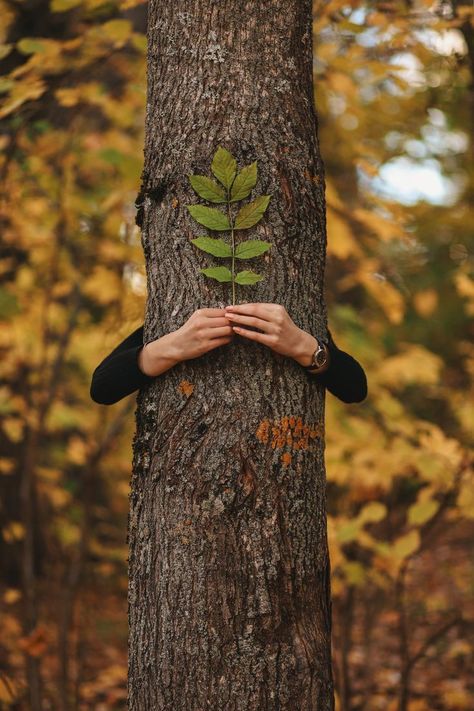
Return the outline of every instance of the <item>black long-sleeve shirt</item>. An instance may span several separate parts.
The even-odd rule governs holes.
[[[108,405],[113,404],[138,389],[143,387],[159,376],[151,376],[144,373],[138,365],[138,355],[143,345],[143,324],[127,337],[103,359],[93,372],[90,389],[90,395],[92,400],[100,404]],[[318,378],[334,396],[347,403],[360,402],[367,397],[367,381],[365,372],[359,362],[349,354],[339,349],[335,343],[328,329],[330,360],[329,367],[323,372],[319,374],[311,374],[307,371],[309,378]]]

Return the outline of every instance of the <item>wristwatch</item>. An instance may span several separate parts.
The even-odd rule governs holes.
[[[318,347],[313,354],[311,362],[309,366],[303,366],[305,369],[311,372],[317,372],[327,364],[329,357],[329,353],[328,342],[325,340],[317,337]]]

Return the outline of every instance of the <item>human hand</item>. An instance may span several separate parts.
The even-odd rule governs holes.
[[[225,316],[225,310],[221,308],[204,308],[196,310],[180,328],[163,336],[145,345],[140,353],[139,364],[142,371],[149,375],[157,375],[181,361],[196,358],[220,346],[228,343],[232,340],[233,334],[232,326]]]
[[[179,360],[185,360],[198,357],[213,349],[231,342],[233,335],[232,327],[225,315],[225,310],[221,308],[202,308],[195,311],[187,321],[178,329],[169,335],[172,339],[174,352]]]
[[[227,306],[225,310],[226,316],[234,325],[234,330],[237,334],[266,345],[274,351],[280,354],[294,359],[303,366],[310,365],[313,354],[319,345],[316,338],[298,327],[293,321],[283,306],[272,303],[246,303],[233,306]],[[241,327],[245,325],[255,327],[263,332],[251,331]]]

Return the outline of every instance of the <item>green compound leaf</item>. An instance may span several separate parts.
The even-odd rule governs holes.
[[[231,271],[226,267],[208,267],[210,268],[201,269],[200,271],[207,276],[212,278],[220,282],[230,282],[232,278]]]
[[[256,183],[257,179],[257,160],[251,164],[243,168],[237,175],[232,185],[230,202],[234,202],[238,200],[241,200],[247,197]]]
[[[205,252],[217,257],[232,257],[232,252],[231,247],[223,239],[215,239],[205,236],[201,236],[191,240],[194,245]]]
[[[217,209],[196,204],[194,205],[187,205],[188,210],[195,220],[204,226],[217,231],[230,230],[230,224],[228,218],[224,213]]]
[[[216,178],[229,190],[237,172],[237,163],[235,159],[229,151],[223,147],[219,146],[212,160],[211,169]]]
[[[236,248],[235,256],[240,259],[247,259],[259,256],[269,250],[271,246],[271,243],[260,240],[249,240],[239,244]]]
[[[251,285],[257,282],[262,280],[264,277],[261,275],[254,272],[250,270],[246,270],[238,272],[235,278],[235,283],[242,285]]]
[[[222,203],[226,202],[226,196],[222,187],[215,181],[205,176],[190,174],[188,176],[193,188],[200,197],[214,203]]]
[[[251,202],[243,206],[237,214],[234,226],[235,229],[245,229],[253,226],[259,222],[263,215],[268,205],[271,195],[264,195],[258,197]]]

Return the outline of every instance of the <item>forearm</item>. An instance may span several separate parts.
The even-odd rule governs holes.
[[[141,371],[147,375],[153,377],[157,376],[165,372],[177,364],[183,359],[175,343],[174,333],[169,333],[143,346],[138,355],[138,365]]]

